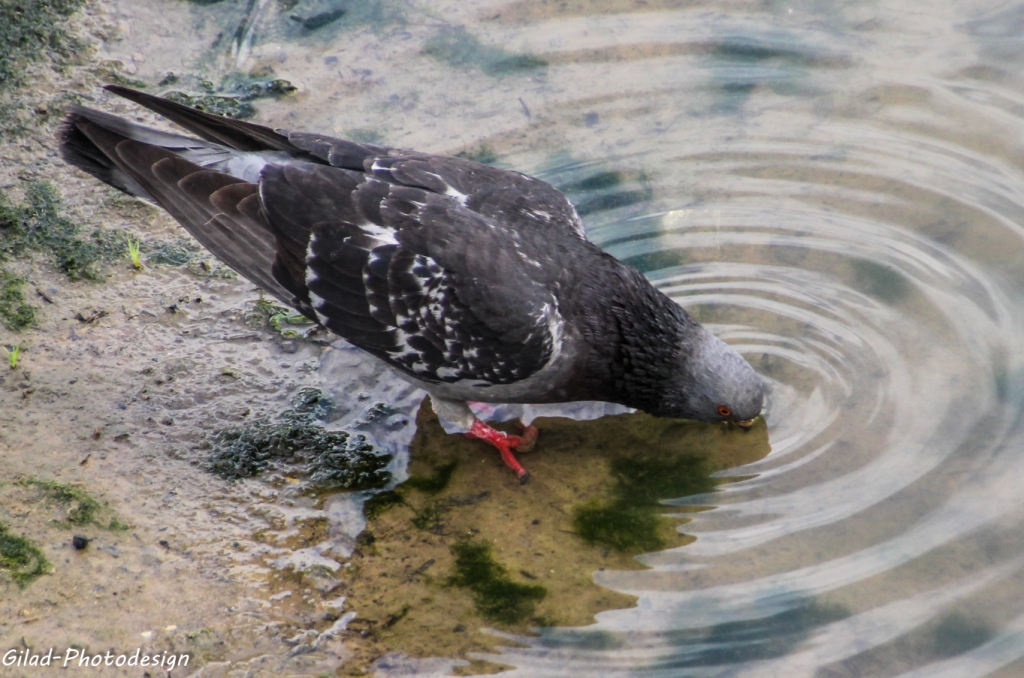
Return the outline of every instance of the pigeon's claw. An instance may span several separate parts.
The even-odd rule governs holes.
[[[528,430],[523,437],[506,434],[491,427],[478,419],[474,419],[473,425],[467,435],[472,438],[480,439],[492,445],[498,449],[505,464],[515,473],[521,484],[525,484],[529,478],[529,474],[518,461],[512,452],[512,448],[519,449],[524,442],[524,438],[528,438]],[[530,448],[536,440],[536,433],[529,442]]]
[[[518,453],[526,453],[532,451],[536,444],[537,439],[539,435],[539,431],[536,427],[519,422],[522,432],[521,436],[518,436],[519,442],[513,446]]]

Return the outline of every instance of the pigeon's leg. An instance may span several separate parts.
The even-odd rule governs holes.
[[[523,436],[510,435],[495,429],[475,417],[465,402],[443,399],[431,395],[431,404],[436,413],[448,421],[468,430],[467,437],[484,440],[498,449],[506,465],[515,473],[521,484],[527,483],[529,474],[518,461],[512,452],[513,448],[521,449],[525,441],[528,446],[524,451],[528,451],[536,441],[537,429],[531,426],[526,428]]]
[[[529,424],[525,424],[520,421],[518,423],[523,433],[519,436],[520,442],[513,446],[517,452],[524,453],[532,451],[536,443],[539,433],[538,429],[534,426]]]

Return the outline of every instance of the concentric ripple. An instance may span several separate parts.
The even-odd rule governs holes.
[[[628,120],[636,135],[616,138],[617,152],[607,161],[631,181],[573,196],[576,174],[594,174],[593,164],[567,162],[538,169],[580,202],[630,191],[638,200],[606,200],[607,209],[583,210],[591,239],[643,271],[665,292],[744,354],[769,384],[768,419],[773,450],[763,461],[731,471],[719,492],[669,503],[709,507],[684,528],[697,542],[644,557],[648,571],[595,573],[598,583],[639,597],[637,608],[603,613],[591,628],[550,630],[490,659],[515,666],[522,676],[829,676],[833,675],[982,676],[1007,666],[1024,669],[1024,538],[1024,453],[1024,368],[1024,94],[992,61],[1024,57],[1024,45],[991,28],[1009,19],[1003,14],[959,16],[954,8],[929,6],[941,20],[895,26],[896,5],[874,8],[856,29],[852,10],[837,13],[829,26],[791,23],[789,11],[750,16],[688,11],[559,19],[515,36],[560,65],[547,74],[566,137],[585,146],[586,134],[572,127],[572,116],[585,109],[593,120]]]

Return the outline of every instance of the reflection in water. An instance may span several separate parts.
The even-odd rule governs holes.
[[[723,474],[735,480],[708,494],[670,501],[677,506],[711,506],[685,528],[697,541],[644,555],[648,570],[603,570],[594,576],[601,585],[638,597],[637,608],[603,612],[595,625],[519,637],[524,646],[485,656],[526,676],[589,675],[982,676],[998,670],[1024,672],[1024,591],[1021,587],[1020,480],[1024,473],[1021,387],[1024,272],[1024,86],[1016,72],[1024,54],[1017,3],[906,3],[768,2],[757,6],[605,0],[591,3],[493,2],[474,4],[472,16],[396,2],[338,3],[305,1],[195,4],[164,20],[197,33],[196,62],[132,34],[110,51],[147,56],[133,62],[140,76],[158,83],[168,70],[284,77],[301,88],[295,96],[258,102],[259,117],[277,126],[319,129],[425,150],[465,153],[546,178],[565,190],[579,207],[591,238],[638,268],[747,357],[771,386],[767,418],[773,450],[765,459]],[[416,395],[373,385],[372,392],[411,411]],[[143,24],[151,10],[142,4],[129,11]]]

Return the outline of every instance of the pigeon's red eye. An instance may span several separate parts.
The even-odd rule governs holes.
[[[719,415],[725,418],[730,417],[732,413],[730,408],[724,405],[717,406],[717,411]]]

